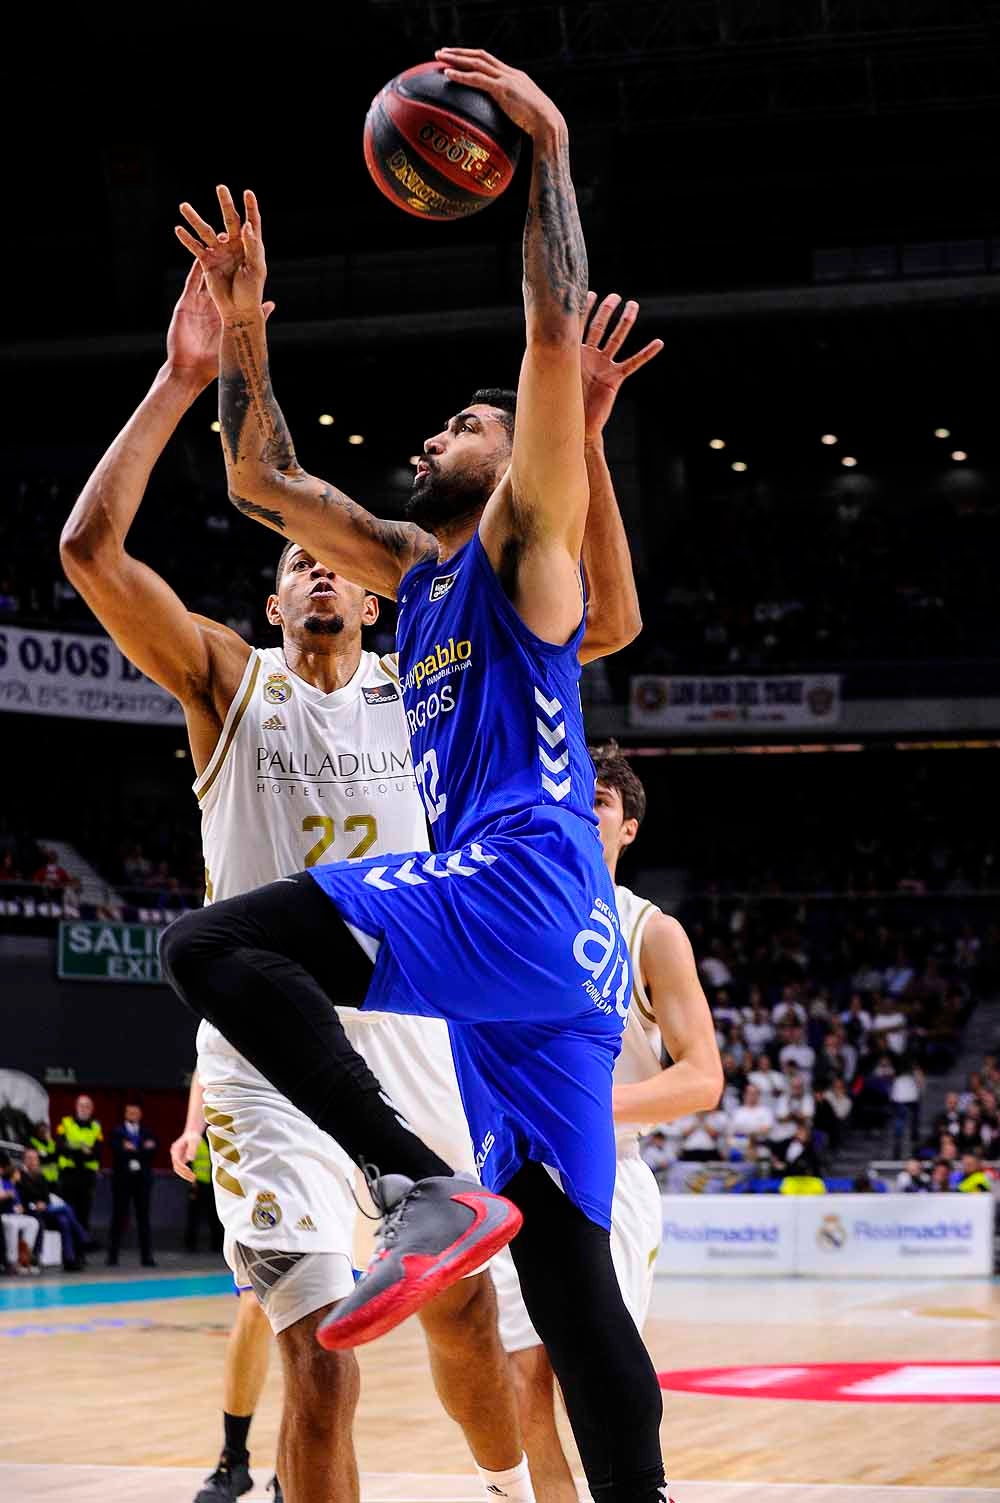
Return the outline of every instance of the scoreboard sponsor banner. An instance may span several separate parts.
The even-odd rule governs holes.
[[[183,727],[184,721],[180,705],[133,666],[108,637],[5,627],[0,628],[0,711]]]
[[[674,730],[683,729],[710,732],[732,732],[743,728],[808,730],[837,726],[841,717],[841,675],[799,675],[795,676],[639,676],[631,678],[629,724],[636,729]]]
[[[668,1195],[663,1197],[663,1238],[656,1265],[657,1275],[708,1275],[712,1276],[791,1275],[834,1277],[884,1276],[925,1278],[987,1276],[992,1272],[993,1195],[952,1193],[929,1195]]]

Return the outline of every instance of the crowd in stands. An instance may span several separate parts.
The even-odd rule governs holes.
[[[675,1162],[710,1161],[750,1166],[760,1179],[829,1173],[851,1134],[869,1134],[897,1159],[908,1152],[930,1179],[936,1161],[947,1164],[946,1189],[977,1174],[995,1172],[1000,1156],[997,1105],[1000,1073],[991,1055],[964,1095],[950,1098],[947,1116],[929,1127],[921,1113],[927,1078],[952,1068],[959,1054],[963,1027],[976,1006],[985,958],[982,941],[969,922],[958,922],[954,932],[929,923],[927,930],[892,929],[883,922],[859,922],[830,936],[806,922],[774,930],[763,929],[750,908],[736,926],[719,927],[699,917],[689,927],[702,981],[711,1006],[726,1082],[717,1109],[660,1126],[644,1145],[644,1155],[662,1180]]]

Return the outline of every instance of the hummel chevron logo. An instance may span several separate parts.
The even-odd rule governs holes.
[[[536,702],[550,718],[554,718],[556,714],[561,712],[562,708],[561,703],[556,699],[549,700],[542,693],[538,687],[535,687],[534,693]]]
[[[541,777],[542,787],[557,801],[561,801],[571,789],[571,779],[568,777],[558,784],[543,773]]]
[[[303,1215],[295,1225],[295,1229],[302,1231],[316,1231],[317,1229],[312,1219],[309,1215]]]
[[[543,765],[550,773],[557,774],[565,770],[569,763],[569,750],[564,751],[561,756],[554,758],[550,757],[543,749],[539,747],[539,758]]]
[[[565,724],[560,723],[551,731],[544,722],[536,717],[536,725],[539,735],[550,747],[554,748],[566,738]]]
[[[262,724],[262,730],[283,730],[286,728],[279,715],[276,714]]]
[[[495,855],[485,852],[479,843],[473,843],[469,847],[440,857],[436,854],[431,854],[421,861],[419,857],[410,857],[394,870],[387,865],[381,865],[370,868],[363,879],[366,884],[383,891],[396,890],[397,882],[406,886],[425,885],[427,876],[444,879],[454,876],[464,876],[475,875],[480,868],[490,866],[498,859]]]

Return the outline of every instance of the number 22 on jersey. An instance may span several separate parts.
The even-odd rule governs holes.
[[[320,837],[304,856],[304,867],[310,868],[319,862],[335,840],[336,832],[335,822],[330,816],[310,815],[302,820],[302,829],[305,833],[321,831]],[[345,834],[361,831],[365,832],[351,850],[346,853],[347,860],[363,857],[377,841],[378,835],[376,818],[371,815],[352,815],[342,823]]]

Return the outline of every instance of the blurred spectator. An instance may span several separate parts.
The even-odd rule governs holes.
[[[807,1012],[800,999],[798,985],[793,983],[783,987],[781,998],[772,1011],[772,1021],[779,1027],[786,1024],[799,1024],[804,1026],[807,1020]]]
[[[699,965],[704,984],[712,1001],[712,994],[720,988],[730,987],[732,980],[732,974],[722,955],[721,941],[712,941],[708,954],[704,956]]]
[[[774,1115],[770,1108],[762,1103],[760,1090],[754,1085],[748,1083],[744,1090],[743,1104],[730,1115],[728,1139],[730,1148],[745,1154],[751,1138],[767,1139],[771,1134],[774,1124]]]
[[[783,1158],[785,1170],[799,1176],[818,1176],[821,1172],[818,1156],[812,1140],[812,1131],[809,1125],[803,1124],[796,1128],[795,1134],[784,1147]]]
[[[930,1176],[929,1190],[934,1193],[950,1192],[952,1187],[951,1182],[952,1171],[950,1164],[940,1159],[933,1166]]]
[[[48,849],[43,852],[43,863],[34,873],[31,880],[35,883],[53,889],[63,889],[71,885],[72,881],[69,875],[59,863],[54,851]]]
[[[811,1081],[816,1059],[815,1051],[806,1043],[802,1025],[785,1025],[782,1029],[782,1034],[787,1039],[779,1053],[779,1059],[782,1070],[787,1074],[796,1071],[806,1079]]]
[[[759,988],[758,995],[743,1021],[743,1037],[752,1055],[756,1057],[768,1047],[775,1037],[775,1029],[759,997]]]
[[[135,1101],[125,1106],[123,1123],[114,1129],[110,1139],[112,1158],[112,1219],[107,1264],[115,1267],[118,1263],[122,1237],[130,1206],[134,1207],[142,1266],[156,1267],[152,1251],[150,1227],[150,1205],[153,1159],[158,1145],[156,1137],[142,1128],[142,1109]]]
[[[909,1151],[914,1151],[919,1140],[921,1099],[924,1085],[924,1076],[908,1054],[902,1054],[895,1059],[896,1072],[890,1090],[890,1099],[893,1105],[893,1157],[901,1158],[904,1131],[908,1133]]]
[[[64,1270],[70,1272],[80,1271],[84,1263],[85,1234],[71,1209],[58,1195],[54,1195],[44,1175],[37,1150],[32,1147],[24,1150],[22,1168],[16,1172],[16,1184],[24,1210],[38,1220],[40,1231],[55,1230],[60,1234]],[[40,1235],[36,1243],[35,1261],[37,1264],[42,1240]]]
[[[944,1109],[935,1116],[933,1127],[933,1135],[936,1140],[945,1132],[957,1137],[960,1130],[962,1115],[959,1108],[959,1097],[957,1092],[952,1091],[946,1094]]]
[[[858,991],[851,994],[848,1009],[841,1014],[841,1019],[847,1039],[859,1051],[872,1028],[872,1016],[865,1008],[862,996]]]
[[[839,1151],[853,1111],[853,1102],[841,1077],[837,1077],[828,1088],[816,1093],[814,1123],[816,1130],[823,1133],[834,1153]]]
[[[33,1261],[33,1253],[40,1229],[38,1219],[27,1212],[22,1202],[17,1184],[17,1173],[8,1157],[0,1158],[0,1221],[2,1225],[6,1266],[9,1271],[21,1276],[40,1271]]]
[[[674,1155],[666,1135],[662,1129],[657,1129],[642,1142],[641,1156],[656,1178],[658,1183],[663,1183],[674,1161]]]
[[[855,1193],[883,1193],[886,1189],[885,1184],[872,1174],[870,1170],[866,1168],[855,1175],[852,1187]]]
[[[990,1179],[984,1171],[981,1159],[974,1153],[966,1153],[962,1159],[960,1172],[961,1176],[954,1188],[961,1192],[976,1192],[991,1193],[992,1188]]]
[[[905,1015],[890,998],[879,996],[875,1001],[875,1012],[871,1027],[873,1038],[883,1041],[893,1053],[900,1054],[905,1050],[907,1043],[907,1020]]]
[[[763,1102],[769,1105],[787,1090],[787,1080],[783,1073],[774,1068],[770,1054],[762,1053],[756,1060],[754,1069],[747,1075],[747,1081],[756,1087]]]
[[[720,1142],[724,1139],[727,1127],[727,1118],[724,1112],[719,1111],[711,1113],[702,1113],[690,1118],[683,1119],[684,1130],[679,1157],[685,1161],[712,1161],[720,1156]]]
[[[56,1133],[59,1149],[58,1165],[60,1194],[70,1206],[87,1236],[89,1249],[92,1245],[90,1218],[99,1169],[100,1144],[104,1141],[101,1124],[93,1118],[94,1104],[89,1096],[81,1094],[76,1101],[74,1114],[65,1116],[57,1126]]]
[[[926,1165],[916,1158],[910,1158],[907,1162],[905,1167],[897,1176],[895,1183],[895,1189],[897,1193],[919,1193],[928,1191],[931,1186],[931,1175]]]
[[[815,1110],[815,1102],[802,1076],[794,1075],[789,1078],[787,1091],[778,1101],[775,1108],[776,1122],[771,1134],[771,1142],[778,1145],[793,1138],[800,1127],[808,1127],[811,1131]]]
[[[52,1135],[50,1125],[47,1121],[40,1121],[35,1126],[34,1132],[29,1139],[29,1146],[35,1150],[38,1156],[40,1171],[51,1191],[55,1189],[58,1183],[59,1176],[57,1144]]]

